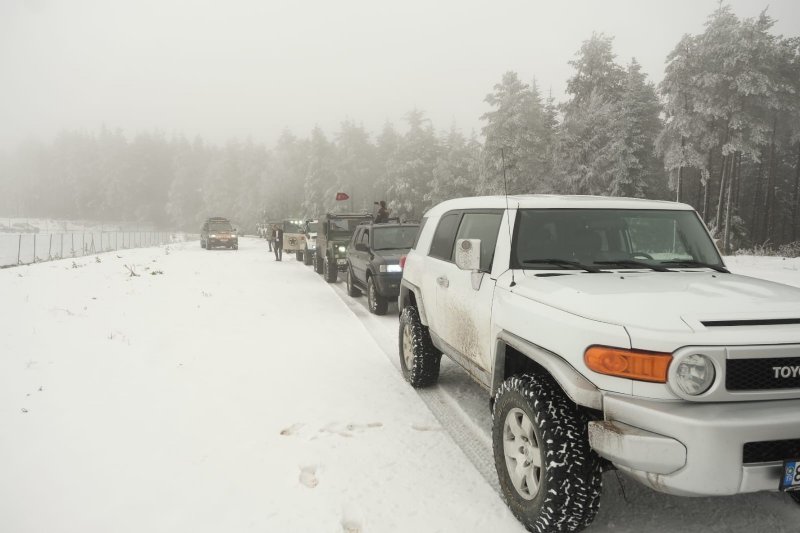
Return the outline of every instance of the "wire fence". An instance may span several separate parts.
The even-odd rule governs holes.
[[[187,235],[180,233],[157,231],[83,231],[78,232],[44,233],[0,233],[0,268],[22,265],[73,257],[80,257],[124,249],[158,246],[187,240]]]

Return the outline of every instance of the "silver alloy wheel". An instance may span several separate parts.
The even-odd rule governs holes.
[[[542,453],[536,438],[531,420],[525,412],[518,408],[512,408],[506,416],[503,431],[503,443],[506,466],[509,477],[518,494],[526,500],[533,500],[539,492],[539,487],[542,474]]]
[[[412,337],[411,332],[411,328],[409,324],[405,324],[403,331],[403,356],[406,368],[410,372],[413,366],[414,358]]]

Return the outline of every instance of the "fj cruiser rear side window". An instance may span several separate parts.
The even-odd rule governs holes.
[[[484,272],[490,272],[500,225],[502,218],[502,211],[493,212],[465,213],[463,217],[456,236],[456,241],[459,239],[481,239],[481,250],[480,269]]]
[[[443,216],[440,220],[435,232],[431,246],[429,256],[451,262],[456,233],[461,217],[461,213],[451,213]]]

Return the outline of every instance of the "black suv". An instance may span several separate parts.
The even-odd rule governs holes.
[[[212,217],[207,219],[202,228],[200,239],[202,248],[210,249],[214,247],[223,247],[231,249],[238,250],[238,237],[237,232],[228,219],[221,217]]]
[[[418,233],[419,224],[390,222],[388,223],[369,223],[358,226],[348,246],[346,254],[347,264],[347,284],[348,294],[353,297],[360,296],[362,289],[366,290],[370,312],[380,315],[385,314],[390,300],[396,300],[399,294],[402,272],[401,257],[408,253]]]

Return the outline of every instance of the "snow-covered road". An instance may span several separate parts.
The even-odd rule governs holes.
[[[261,240],[243,239],[239,252],[201,250],[198,244],[127,251],[76,260],[67,260],[0,271],[0,355],[0,532],[58,532],[415,531],[522,531],[506,507],[390,363],[357,318],[313,271],[288,258],[276,264]],[[134,268],[139,277],[130,277],[125,265]]]
[[[406,385],[397,369],[397,310],[382,318],[368,314],[362,299],[347,298],[342,283],[331,285],[290,256],[276,264],[261,241],[243,238],[239,252],[201,250],[197,243],[121,252],[75,260],[66,260],[0,271],[0,532],[357,531],[523,531],[496,494],[488,431],[490,420],[485,393],[453,364],[444,362],[439,386],[418,393]],[[664,496],[609,472],[599,516],[591,531],[640,532],[797,531],[800,509],[782,494],[762,494],[725,498],[690,499]],[[800,272],[786,261],[760,269],[762,258],[741,258],[733,268],[800,284]],[[126,264],[141,275],[130,278]]]

